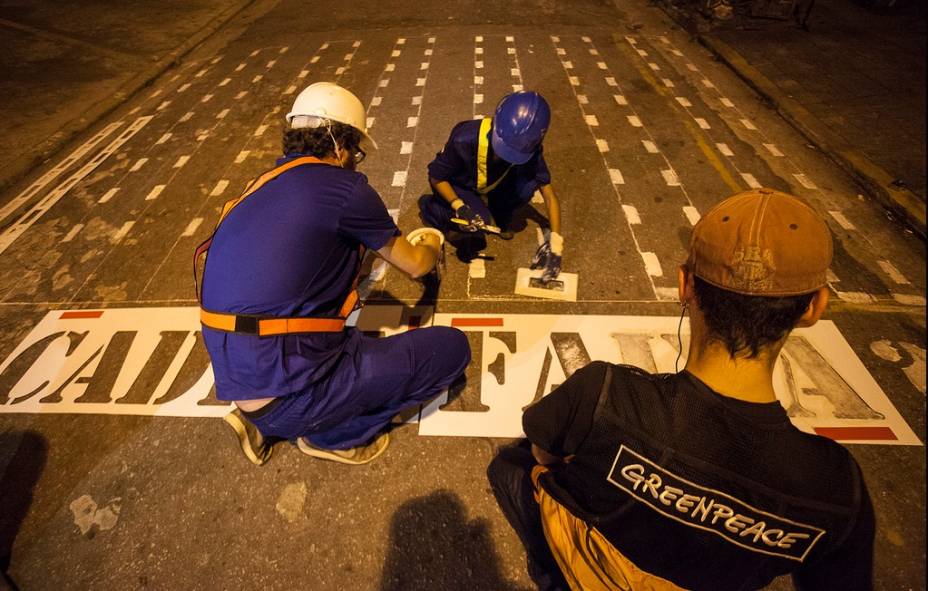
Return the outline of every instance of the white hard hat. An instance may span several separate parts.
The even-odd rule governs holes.
[[[296,97],[291,112],[286,115],[287,123],[294,129],[319,126],[324,119],[349,125],[359,130],[376,150],[378,144],[367,134],[366,112],[361,102],[353,93],[342,87],[330,82],[318,82],[308,86]]]

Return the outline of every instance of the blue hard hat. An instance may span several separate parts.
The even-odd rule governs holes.
[[[513,164],[524,164],[532,157],[541,143],[550,123],[550,108],[544,98],[536,92],[528,91],[521,91],[505,96],[498,105],[495,112],[491,137],[493,150],[502,159]]]

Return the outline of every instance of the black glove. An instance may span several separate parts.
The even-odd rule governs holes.
[[[459,207],[455,210],[455,216],[458,218],[468,222],[468,224],[460,227],[463,231],[470,232],[475,232],[486,223],[485,222],[480,215],[474,213],[472,209],[468,205],[464,204]]]

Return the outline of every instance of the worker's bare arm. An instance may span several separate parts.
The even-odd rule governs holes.
[[[456,204],[454,203],[460,199],[449,182],[439,180],[429,177],[430,184],[441,197],[454,209],[456,209],[455,205],[460,206],[460,204]]]
[[[417,245],[412,245],[402,236],[393,237],[387,244],[377,251],[378,255],[403,272],[414,278],[420,277],[430,272],[434,267],[438,259],[440,251],[440,241],[438,237],[433,235],[423,235]]]
[[[560,211],[559,202],[551,184],[541,186],[540,192],[545,202],[548,213],[548,217],[552,232],[561,234]]]

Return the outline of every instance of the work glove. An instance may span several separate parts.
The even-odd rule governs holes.
[[[455,216],[469,223],[465,226],[460,226],[460,230],[467,232],[475,232],[485,224],[484,220],[470,208],[467,204],[463,204],[455,210]]]
[[[531,269],[544,269],[541,280],[546,283],[557,278],[561,270],[563,245],[563,238],[556,232],[546,233],[545,241],[538,248],[531,262]]]

